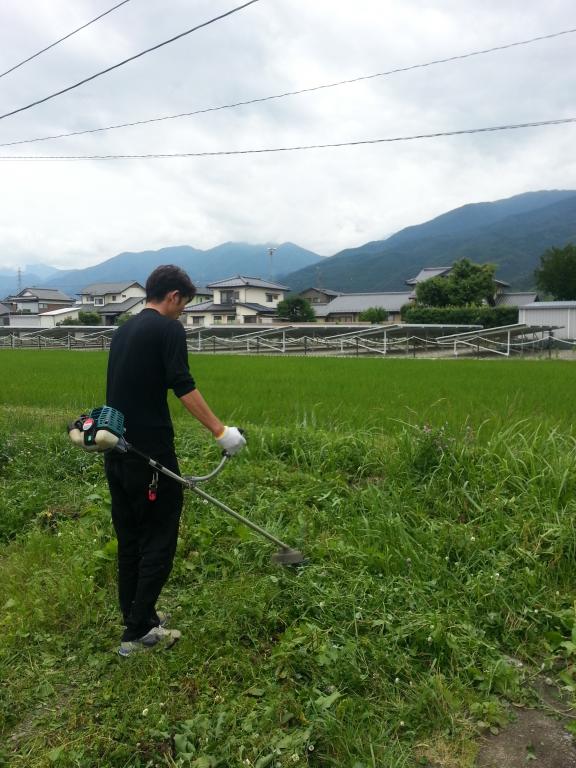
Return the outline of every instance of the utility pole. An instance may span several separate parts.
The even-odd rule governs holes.
[[[273,258],[274,254],[277,249],[278,248],[270,246],[268,249],[269,260],[270,272],[269,274],[270,280],[273,276]]]

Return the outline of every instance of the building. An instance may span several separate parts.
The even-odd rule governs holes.
[[[146,292],[144,287],[136,281],[128,282],[104,283],[97,283],[86,286],[80,293],[80,303],[79,310],[86,312],[96,312],[101,315],[103,325],[114,325],[119,317],[124,314],[136,314],[142,310],[146,302]]]
[[[59,290],[55,289],[30,287],[32,288],[25,288],[17,294],[8,297],[3,300],[4,304],[8,305],[11,314],[39,314],[64,307],[68,307],[74,305],[74,300]]]
[[[334,299],[342,294],[339,292],[328,289],[318,288],[309,288],[299,294],[300,297],[306,300],[314,307],[318,305],[326,305]]]
[[[520,307],[519,312],[519,322],[531,326],[557,326],[560,328],[554,331],[554,338],[576,340],[576,301],[547,301],[545,302],[533,302]]]
[[[452,269],[452,265],[448,267],[430,267],[422,268],[416,277],[406,280],[406,284],[414,288],[413,298],[415,298],[415,289],[418,284],[430,279],[438,277],[448,277]],[[507,282],[495,279],[496,289],[495,300],[497,301],[498,295],[511,286]]]
[[[10,308],[7,304],[0,303],[0,325],[9,325]]]
[[[207,288],[213,291],[212,300],[188,305],[184,311],[186,318],[186,325],[196,325],[200,326],[232,324],[254,324],[271,323],[276,315],[278,303],[283,300],[290,289],[285,286],[258,278],[242,276],[237,276],[232,278],[208,284]]]
[[[373,307],[385,309],[388,313],[388,321],[396,322],[400,320],[401,307],[410,302],[413,295],[411,291],[403,292],[365,293],[357,293],[343,294],[335,298],[327,305],[313,307],[317,317],[321,321],[329,323],[336,322],[346,323],[358,321],[360,313]]]

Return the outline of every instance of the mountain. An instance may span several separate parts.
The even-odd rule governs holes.
[[[358,248],[347,249],[323,261],[321,265],[302,269],[285,276],[286,283],[295,290],[303,290],[321,282],[321,286],[342,291],[390,291],[406,289],[405,282],[427,266],[449,266],[453,261],[465,257],[479,263],[493,262],[497,267],[497,277],[519,289],[534,287],[533,273],[543,252],[553,246],[561,247],[570,242],[576,242],[576,191],[553,190],[527,193],[502,200],[467,205],[448,212],[420,225],[408,227],[385,240],[368,243]]]
[[[136,280],[143,284],[152,270],[161,264],[174,264],[186,270],[196,285],[202,286],[212,282],[239,274],[257,277],[280,279],[282,273],[290,272],[323,261],[324,257],[289,242],[277,246],[263,245],[250,245],[246,243],[225,243],[205,251],[183,245],[152,251],[130,252],[122,253],[92,267],[62,271],[42,282],[42,286],[58,288],[72,296],[90,283],[113,283],[125,280]],[[268,252],[271,247],[276,249],[272,258],[272,271]]]
[[[186,270],[196,284],[201,286],[211,282],[240,274],[248,276],[279,279],[284,274],[323,261],[325,258],[291,243],[285,243],[277,246],[267,245],[257,245],[229,242],[207,250],[202,250],[187,246],[169,247],[154,251],[124,252],[97,265],[83,269],[60,271],[42,282],[42,287],[55,287],[72,296],[89,284],[99,282],[120,282],[126,280],[134,280],[143,283],[154,268],[162,264],[175,264]],[[270,247],[276,248],[271,261],[269,254]]]

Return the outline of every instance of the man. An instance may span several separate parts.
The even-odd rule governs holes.
[[[146,307],[114,333],[108,362],[106,403],[124,414],[127,441],[179,475],[179,469],[174,447],[174,433],[167,401],[167,392],[171,388],[187,410],[211,432],[221,447],[233,456],[247,443],[237,428],[225,426],[212,411],[197,389],[189,370],[185,331],[178,318],[195,293],[195,287],[186,273],[176,266],[164,265],[155,269],[146,281]],[[165,628],[168,616],[156,612],[156,602],[172,568],[183,501],[182,486],[165,475],[157,473],[137,455],[110,452],[105,458],[106,473],[112,500],[112,518],[118,541],[118,583],[119,601],[125,625],[118,653],[123,656],[160,644],[170,648],[180,637],[180,631]]]

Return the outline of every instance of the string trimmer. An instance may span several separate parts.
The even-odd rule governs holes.
[[[303,554],[296,550],[250,520],[236,512],[219,500],[200,489],[198,485],[213,479],[232,457],[224,450],[220,462],[214,470],[203,476],[181,476],[165,467],[130,444],[124,437],[124,417],[119,411],[105,405],[80,416],[77,420],[68,426],[68,433],[72,442],[85,450],[93,452],[105,452],[134,453],[148,463],[151,467],[176,481],[206,501],[211,503],[260,535],[280,547],[279,551],[273,554],[271,559],[274,563],[286,566],[302,565],[306,560]]]

